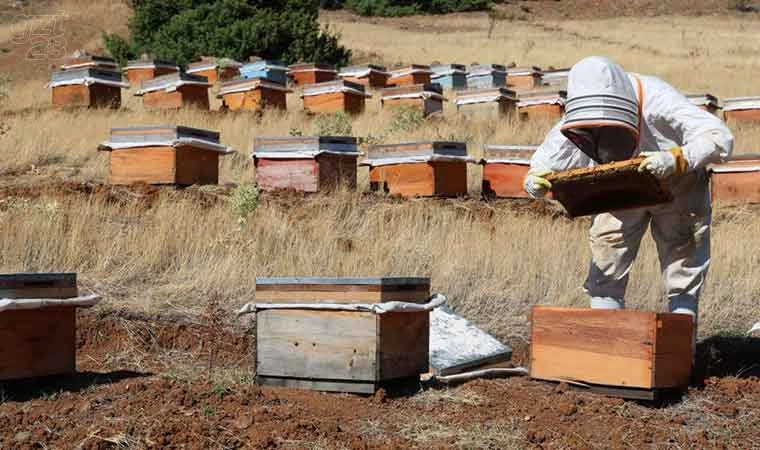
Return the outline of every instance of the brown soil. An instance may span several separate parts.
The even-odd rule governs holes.
[[[702,387],[692,387],[684,398],[660,406],[608,398],[558,385],[521,378],[476,381],[443,390],[424,384],[410,391],[385,390],[371,397],[258,387],[252,383],[250,333],[238,324],[219,323],[211,328],[205,318],[194,322],[182,317],[149,317],[120,312],[89,311],[80,313],[78,341],[78,374],[70,377],[2,385],[0,408],[0,448],[22,450],[47,448],[76,449],[245,449],[388,449],[415,448],[550,449],[635,448],[758,449],[760,422],[756,412],[760,406],[760,383],[756,361],[760,348],[757,340],[713,338],[700,346],[701,372],[707,377]],[[526,347],[515,342],[517,363],[525,363]]]

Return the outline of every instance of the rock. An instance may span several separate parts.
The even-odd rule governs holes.
[[[22,443],[28,441],[31,437],[31,433],[26,431],[21,431],[23,432],[18,432],[14,437],[14,442],[18,443]]]

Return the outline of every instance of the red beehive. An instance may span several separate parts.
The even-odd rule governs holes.
[[[446,99],[442,94],[442,87],[438,84],[415,84],[386,88],[381,91],[381,103],[383,107],[388,107],[409,106],[422,112],[425,117],[435,113],[442,113],[443,109],[443,103]]]
[[[709,167],[712,197],[713,201],[729,203],[760,203],[760,154],[734,155],[728,162],[721,164],[714,164]]]
[[[432,72],[429,66],[423,65],[414,65],[392,70],[386,84],[394,86],[419,85],[417,84],[428,85],[431,83],[431,78]]]
[[[724,119],[727,121],[731,120],[743,122],[756,122],[760,121],[760,97],[740,97],[738,98],[730,98],[723,101],[723,108]]]
[[[347,81],[360,84],[364,86],[368,89],[381,89],[386,87],[388,82],[390,75],[387,71],[386,67],[377,65],[368,64],[368,65],[349,66],[344,68],[339,72],[338,77]]]
[[[536,146],[501,145],[487,145],[484,150],[484,156],[481,162],[483,166],[482,192],[485,197],[516,198],[529,198],[528,194],[523,190],[523,181],[530,168],[530,161],[537,148]]]
[[[520,93],[517,107],[520,118],[526,120],[548,120],[555,121],[561,119],[564,113],[564,108],[566,97],[566,91],[546,90],[535,91]]]
[[[343,80],[336,80],[322,83],[304,85],[301,97],[302,97],[305,111],[315,113],[329,113],[344,112],[350,114],[360,114],[364,111],[366,98],[371,97],[371,95],[367,94],[363,85]]]
[[[163,75],[172,73],[181,72],[179,67],[175,62],[157,60],[142,59],[129,61],[127,65],[122,70],[125,77],[133,88],[140,87],[142,81],[154,78]]]
[[[210,86],[205,77],[177,72],[150,79],[142,80],[140,89],[134,95],[143,97],[143,106],[147,109],[173,109],[191,106],[205,110],[209,110],[208,90]]]
[[[243,110],[259,112],[267,108],[274,108],[284,110],[287,108],[286,96],[291,91],[284,86],[270,81],[256,78],[252,79],[238,79],[229,81],[222,83],[217,97],[223,99],[223,107],[232,111]]]
[[[320,83],[336,80],[337,78],[337,72],[334,66],[325,64],[317,64],[312,63],[308,64],[297,64],[289,66],[289,75],[290,77],[296,85],[302,85]]]

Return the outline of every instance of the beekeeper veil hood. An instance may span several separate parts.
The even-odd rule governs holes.
[[[631,158],[638,144],[641,112],[641,88],[638,95],[627,73],[617,64],[605,57],[588,57],[575,64],[569,72],[567,94],[566,110],[561,132],[582,151],[598,163],[604,163]]]

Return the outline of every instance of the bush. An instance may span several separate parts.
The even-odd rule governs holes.
[[[248,217],[257,209],[259,200],[259,190],[256,184],[240,184],[235,188],[231,194],[231,204],[233,212],[239,224],[243,224],[247,222]]]
[[[116,59],[133,58],[143,53],[150,53],[160,58],[173,60],[181,64],[185,64],[203,55],[210,55],[244,60],[253,55],[269,59],[281,59],[288,63],[304,61],[346,65],[350,58],[350,52],[339,44],[339,35],[326,28],[320,28],[318,21],[319,0],[288,0],[275,2],[264,0],[178,0],[167,2],[161,0],[133,0],[134,14],[129,21],[129,29],[133,40],[129,41],[114,35],[106,35],[104,41],[107,48]]]
[[[489,9],[491,0],[344,0],[344,7],[358,14],[366,16],[401,16],[415,14],[444,14],[456,12],[483,10]]]
[[[352,125],[348,116],[343,112],[338,112],[333,114],[323,114],[318,116],[314,122],[313,127],[313,133],[318,136],[352,136]]]

